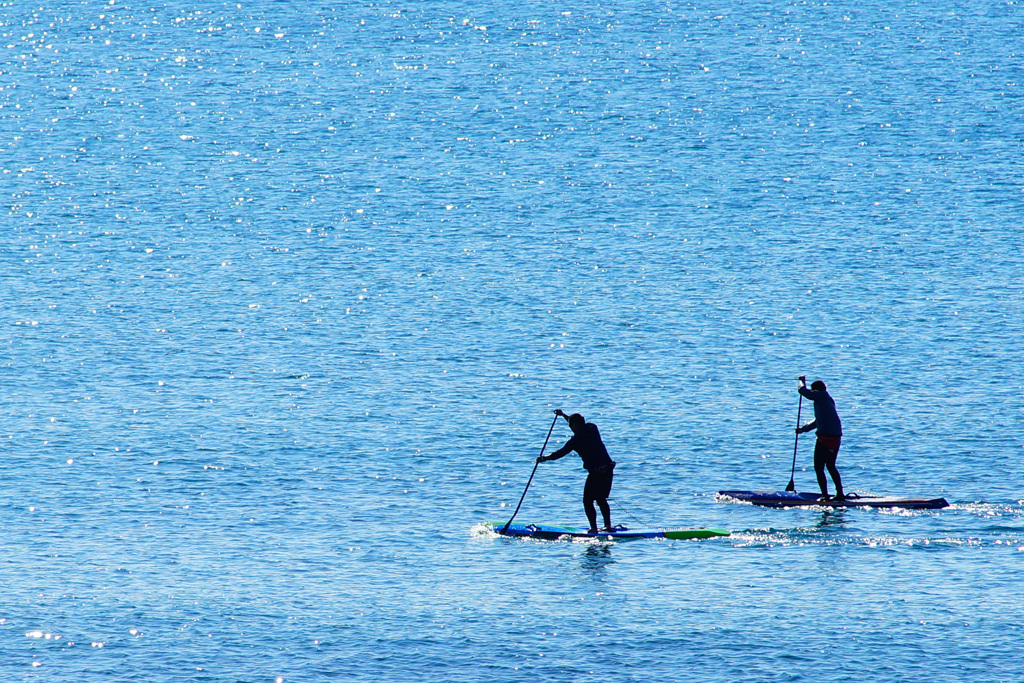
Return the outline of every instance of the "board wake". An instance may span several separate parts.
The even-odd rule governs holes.
[[[898,508],[911,509],[939,509],[948,507],[948,502],[943,498],[921,498],[849,493],[843,501],[831,500],[819,501],[820,494],[808,492],[731,490],[718,492],[716,498],[721,501],[731,499],[768,507],[783,507],[818,506],[838,508],[847,507]]]
[[[550,540],[557,540],[563,538],[592,538],[605,540],[647,538],[688,539],[701,539],[731,535],[728,530],[719,528],[664,529],[631,529],[619,526],[612,531],[604,531],[592,535],[585,529],[569,526],[542,524],[532,524],[512,523],[506,528],[506,523],[491,523],[487,525],[495,533],[516,537],[529,537]]]

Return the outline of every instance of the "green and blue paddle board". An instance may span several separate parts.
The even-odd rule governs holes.
[[[632,529],[620,526],[610,531],[602,531],[592,535],[585,529],[569,526],[544,524],[500,523],[491,523],[487,526],[497,534],[514,537],[526,537],[550,540],[578,538],[592,538],[602,540],[612,540],[646,538],[689,539],[703,539],[731,535],[728,530],[720,528],[658,529],[649,528],[643,529]]]

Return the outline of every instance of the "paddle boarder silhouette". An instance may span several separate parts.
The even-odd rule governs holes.
[[[796,428],[797,434],[817,429],[814,453],[814,466],[822,500],[829,500],[827,481],[825,474],[826,467],[836,487],[836,496],[831,500],[842,501],[845,497],[839,472],[835,465],[841,443],[842,427],[833,398],[828,394],[826,384],[821,380],[815,380],[808,390],[805,376],[800,376],[798,392],[813,402],[814,406],[815,420]]]
[[[570,452],[575,451],[581,458],[588,475],[584,486],[583,501],[584,507],[589,523],[589,534],[599,534],[595,504],[600,508],[604,522],[604,531],[613,531],[610,508],[608,502],[612,485],[615,462],[610,457],[595,424],[587,422],[581,414],[577,413],[567,415],[560,409],[556,409],[555,414],[564,418],[568,423],[573,435],[562,447],[547,456],[541,454],[537,459],[538,463],[560,459]]]

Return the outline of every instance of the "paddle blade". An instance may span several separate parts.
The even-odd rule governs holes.
[[[791,479],[788,484],[785,490],[788,492],[795,492],[795,484],[793,479]]]

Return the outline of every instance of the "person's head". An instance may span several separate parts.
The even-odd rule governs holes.
[[[568,423],[570,428],[574,433],[584,426],[585,422],[584,418],[581,414],[577,413],[572,413],[568,418]]]
[[[827,389],[826,384],[821,380],[815,380],[811,385],[811,389],[817,391],[826,391]]]

